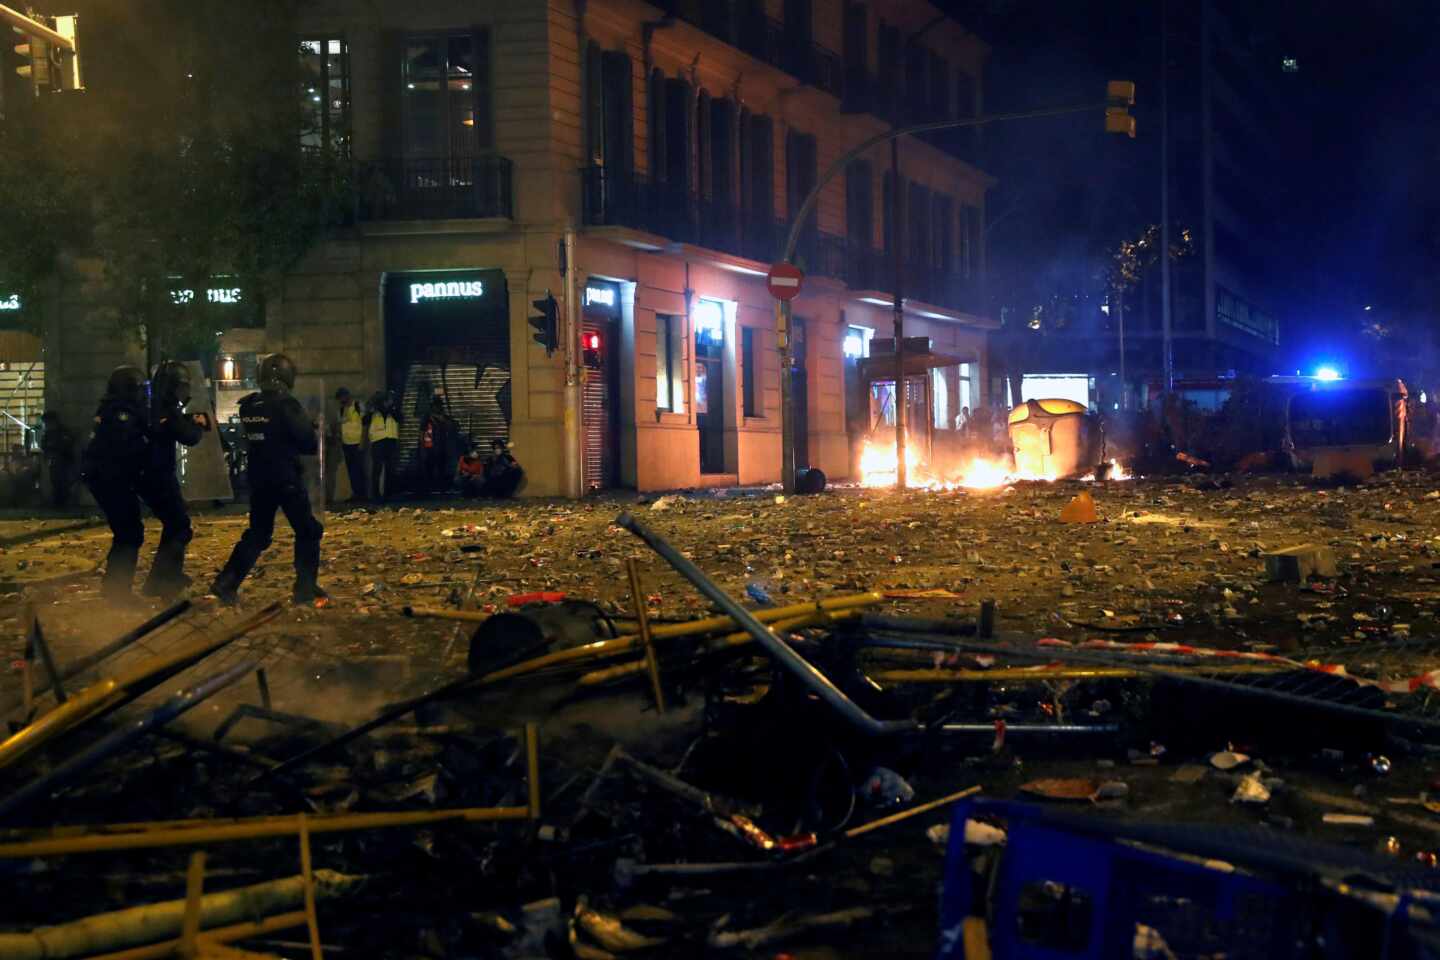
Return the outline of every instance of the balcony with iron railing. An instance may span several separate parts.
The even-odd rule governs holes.
[[[468,157],[430,158],[388,158],[373,165],[361,178],[361,217],[370,220],[404,220],[513,218],[513,164],[508,158],[494,155]]]
[[[838,97],[843,92],[845,79],[841,59],[834,51],[808,41],[796,43],[783,22],[768,16],[746,16],[732,0],[667,0],[662,6],[672,15],[776,68]]]
[[[675,243],[690,244],[765,264],[776,259],[789,223],[769,217],[752,215],[733,202],[702,197],[682,188],[655,182],[643,174],[616,175],[599,166],[582,169],[584,204],[583,217],[585,225],[624,227],[650,233]],[[853,243],[845,237],[811,229],[800,232],[793,260],[810,276],[838,279],[854,290],[891,291],[895,282],[891,255],[866,243]],[[905,297],[972,314],[980,311],[978,283],[971,277],[927,263],[908,261],[903,264]]]

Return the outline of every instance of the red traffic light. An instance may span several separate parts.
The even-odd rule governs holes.
[[[585,334],[584,343],[584,349],[594,351],[598,351],[601,346],[601,339],[599,333],[593,332]]]

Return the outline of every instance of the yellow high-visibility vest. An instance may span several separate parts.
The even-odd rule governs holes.
[[[398,440],[399,436],[398,423],[396,419],[376,411],[372,418],[371,425],[371,441],[375,442],[380,440],[391,439]]]
[[[349,445],[357,445],[361,443],[363,438],[363,422],[361,413],[358,405],[353,403],[340,412],[340,432],[342,444]]]

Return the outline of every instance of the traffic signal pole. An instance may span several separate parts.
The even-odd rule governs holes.
[[[1111,98],[1098,102],[962,119],[931,122],[892,129],[872,136],[849,150],[833,161],[805,198],[793,218],[779,257],[781,263],[792,264],[802,226],[815,208],[822,190],[852,162],[876,146],[913,134],[985,125],[1012,120],[1036,119],[1096,111],[1107,112],[1107,129],[1120,104]],[[790,491],[795,488],[792,412],[789,406],[791,372],[788,367],[790,349],[788,341],[789,315],[787,302],[777,313],[777,325],[780,336],[782,444],[783,489]],[[897,481],[904,482],[903,439],[904,392],[903,371],[897,370],[901,375],[896,384],[897,452],[899,456]],[[897,286],[894,307],[896,318],[897,355],[903,357],[899,338],[903,331],[903,305],[897,272]],[[892,245],[897,258],[901,240],[897,223],[892,226]],[[897,176],[893,193],[898,194],[900,187]],[[1133,137],[1133,121],[1127,131]],[[1133,102],[1133,84],[1130,90]]]
[[[74,52],[76,48],[74,40],[27,16],[7,6],[0,4],[0,23],[7,24],[14,29],[34,39]]]

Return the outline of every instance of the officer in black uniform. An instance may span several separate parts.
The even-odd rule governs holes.
[[[176,443],[193,448],[210,427],[208,413],[188,414],[185,409],[191,398],[192,385],[188,366],[178,361],[164,361],[155,369],[151,384],[150,435],[149,455],[141,476],[139,493],[162,524],[162,534],[151,571],[141,592],[148,597],[171,597],[185,589],[193,581],[183,571],[187,546],[193,535],[187,507],[176,472]]]
[[[318,452],[317,427],[291,393],[297,375],[293,362],[282,354],[271,354],[262,360],[257,375],[262,392],[249,394],[239,402],[239,414],[248,449],[248,479],[250,490],[250,523],[210,590],[225,604],[237,603],[239,585],[271,542],[276,508],[283,510],[295,534],[295,582],[293,596],[296,603],[310,603],[329,596],[317,583],[323,527],[312,513],[299,458]]]
[[[94,420],[94,429],[81,459],[84,480],[112,529],[112,542],[102,583],[102,595],[111,600],[129,599],[144,528],[140,508],[142,499],[162,523],[162,538],[144,592],[160,596],[181,591],[189,581],[183,574],[184,550],[191,537],[191,528],[174,469],[174,443],[196,444],[204,426],[182,411],[189,398],[189,381],[184,367],[157,370],[156,401],[151,411],[147,406],[145,374],[140,368],[126,365],[114,369]]]

